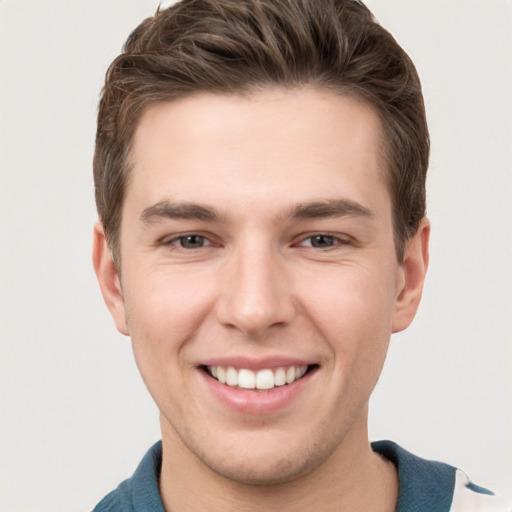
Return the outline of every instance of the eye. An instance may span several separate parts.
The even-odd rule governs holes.
[[[307,247],[309,246],[315,248],[329,248],[338,245],[342,242],[337,238],[333,236],[325,234],[318,234],[316,235],[310,236],[303,240],[299,245]]]
[[[313,236],[311,238],[310,236],[311,246],[317,248],[322,248],[331,247],[337,244],[337,240],[332,236],[321,234]]]
[[[181,236],[171,241],[171,243],[185,249],[197,249],[211,244],[208,239],[203,236],[195,234],[191,234],[187,235]]]

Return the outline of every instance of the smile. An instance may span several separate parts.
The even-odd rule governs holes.
[[[206,366],[205,368],[208,374],[219,382],[228,386],[241,389],[247,389],[268,390],[277,387],[293,383],[303,377],[308,372],[308,365],[281,367],[274,369],[267,368],[256,371],[244,368],[238,369],[231,366]]]

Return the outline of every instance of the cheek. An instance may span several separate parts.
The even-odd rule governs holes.
[[[190,370],[188,354],[198,331],[208,313],[211,298],[208,290],[195,280],[159,272],[148,272],[134,285],[135,281],[131,279],[132,286],[124,292],[127,311],[127,317],[135,361],[145,384],[160,410],[172,411],[172,417],[179,417],[183,413],[181,397],[188,397],[186,402],[193,402],[187,382]]]
[[[328,342],[337,359],[357,362],[358,358],[374,360],[382,359],[385,355],[391,332],[395,287],[391,272],[385,268],[343,267],[327,273],[323,280],[318,278],[304,288],[305,306],[316,328]],[[365,364],[367,360],[360,363]]]
[[[136,280],[126,280],[132,284],[125,292],[125,299],[127,318],[135,354],[137,360],[143,360],[155,365],[162,363],[167,359],[176,357],[194,334],[202,323],[209,310],[212,299],[211,290],[204,286],[199,277],[185,274],[179,275],[175,273],[158,271],[145,273],[143,278]]]

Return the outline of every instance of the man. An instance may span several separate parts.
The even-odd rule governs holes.
[[[430,149],[420,82],[411,60],[361,3],[354,0],[185,0],[143,22],[128,39],[124,51],[110,67],[100,105],[94,169],[99,222],[95,229],[94,264],[104,298],[120,332],[131,337],[138,368],[161,414],[162,441],[150,450],[133,476],[100,502],[96,511],[337,510],[394,511],[503,510],[489,491],[473,485],[462,472],[445,464],[419,459],[391,442],[368,443],[368,401],[382,368],[391,334],[407,328],[416,313],[428,264],[429,223],[425,216],[425,179]]]

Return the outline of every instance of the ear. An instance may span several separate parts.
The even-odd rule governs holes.
[[[93,248],[93,263],[95,271],[104,300],[113,318],[119,332],[125,335],[129,335],[128,325],[126,319],[126,310],[120,280],[108,247],[102,224],[98,221],[94,227]]]
[[[415,235],[410,239],[406,243],[403,263],[400,265],[399,274],[399,287],[398,287],[392,326],[392,333],[399,332],[407,328],[411,323],[414,318],[420,302],[429,259],[429,247],[430,223],[427,218],[423,218]]]

